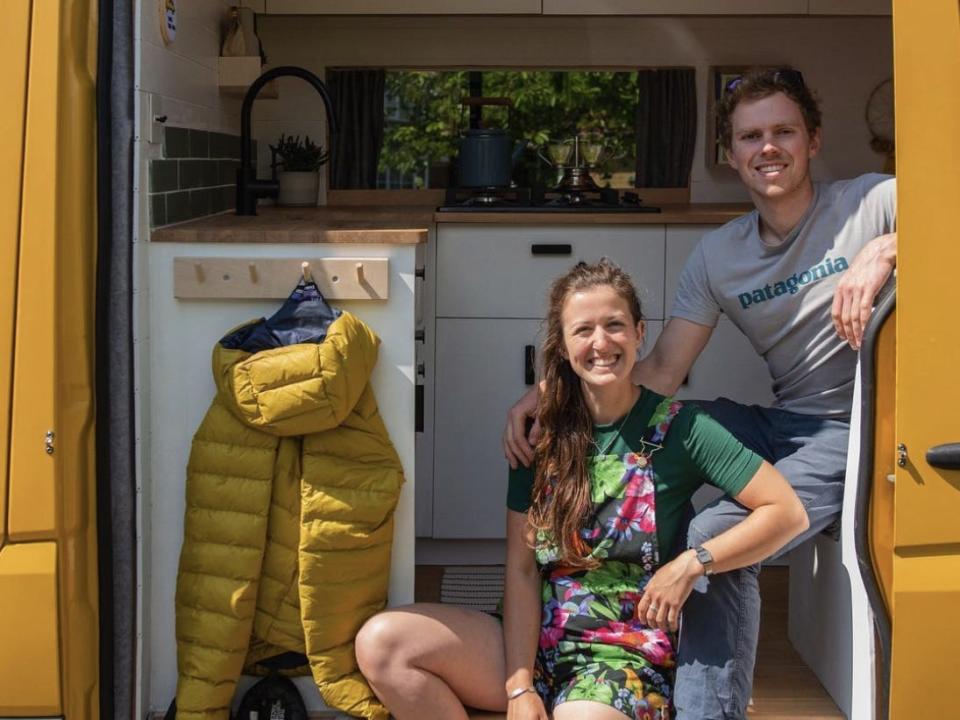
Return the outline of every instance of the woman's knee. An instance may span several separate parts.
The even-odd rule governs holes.
[[[404,635],[402,619],[392,612],[386,611],[373,616],[362,626],[355,639],[355,651],[359,669],[371,682],[383,677],[390,672],[390,667],[402,661],[403,635]]]

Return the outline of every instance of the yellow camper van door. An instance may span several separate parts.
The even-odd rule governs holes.
[[[0,23],[0,55],[9,87],[0,116],[0,302],[0,494],[0,680],[0,716],[59,715],[62,711],[59,670],[56,546],[53,534],[52,468],[34,465],[28,470],[14,448],[24,398],[13,389],[18,360],[16,350],[18,331],[22,319],[18,311],[18,287],[24,280],[20,261],[23,250],[22,211],[27,92],[30,62],[31,3],[17,2],[4,7],[4,22]],[[22,518],[35,532],[25,532],[13,494],[29,492],[23,484],[39,483],[38,514],[27,513]],[[50,404],[40,402],[36,411],[49,418]],[[42,432],[37,443],[40,455],[44,454]]]
[[[78,720],[93,720],[97,715],[98,620],[97,607],[92,364],[93,343],[96,182],[96,118],[95,114],[96,18],[89,0],[27,0],[3,4],[0,46],[6,89],[0,121],[0,475],[0,718],[63,716]]]
[[[956,656],[960,634],[960,471],[927,460],[930,448],[960,441],[960,279],[960,130],[960,4],[955,0],[894,0],[894,35],[898,193],[898,241],[896,439],[903,452],[895,477],[895,525],[894,530],[891,713],[892,719],[957,717]]]

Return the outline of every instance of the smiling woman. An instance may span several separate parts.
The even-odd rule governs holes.
[[[680,612],[698,577],[755,562],[805,528],[804,509],[781,475],[700,410],[633,384],[631,376],[644,328],[636,290],[625,271],[605,259],[595,264],[579,263],[553,283],[549,296],[545,337],[541,351],[544,376],[539,418],[543,431],[532,467],[511,471],[507,501],[507,550],[502,633],[487,614],[426,604],[390,610],[368,621],[357,637],[358,664],[383,702],[398,720],[421,717],[423,707],[442,709],[437,716],[464,719],[464,703],[493,711],[508,707],[511,717],[564,720],[609,717],[615,712],[635,719],[662,720],[673,716],[674,649]],[[753,510],[742,523],[697,547],[680,551],[681,524],[691,496],[705,481],[714,484]]]

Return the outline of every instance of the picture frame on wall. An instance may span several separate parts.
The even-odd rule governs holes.
[[[706,131],[707,135],[705,144],[706,154],[706,162],[708,167],[727,166],[725,155],[720,141],[716,119],[716,109],[728,83],[746,72],[750,66],[741,65],[737,66],[710,66],[709,71],[709,77],[707,99],[707,114]]]
[[[706,162],[708,167],[729,167],[719,137],[716,120],[716,108],[728,84],[734,79],[741,76],[749,70],[773,66],[725,65],[723,66],[710,66],[707,98],[706,139],[705,145],[706,153]]]

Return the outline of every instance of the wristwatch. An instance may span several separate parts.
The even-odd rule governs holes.
[[[712,574],[712,568],[714,559],[711,553],[702,546],[697,546],[694,548],[697,560],[703,565],[704,570],[704,574],[708,576]]]

